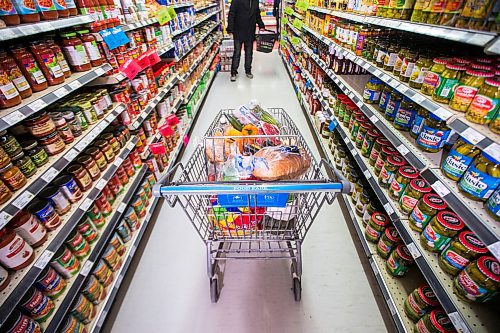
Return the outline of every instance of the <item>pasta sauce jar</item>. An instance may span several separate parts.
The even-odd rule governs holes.
[[[0,263],[5,267],[12,270],[19,270],[26,267],[33,262],[35,255],[32,247],[21,237],[14,231],[4,227],[0,232]]]
[[[98,47],[95,37],[91,34],[90,34],[89,30],[79,30],[77,32],[84,46],[90,60],[91,66],[96,67],[103,65],[103,59]]]
[[[6,71],[0,66],[0,108],[9,108],[16,105],[20,104],[22,101],[21,96],[15,86],[11,81]]]
[[[36,217],[28,212],[21,211],[17,214],[16,214],[8,225],[8,227],[15,231],[17,233],[30,245],[35,248],[43,244],[47,238],[46,228],[40,223]]]
[[[10,56],[6,53],[0,51],[0,60],[1,66],[7,74],[10,81],[14,84],[20,95],[24,99],[30,97],[32,94],[32,90],[28,82],[22,73],[15,60]]]
[[[31,88],[35,92],[42,91],[48,87],[48,83],[46,78],[40,68],[35,58],[32,53],[28,52],[26,48],[19,46],[17,46],[11,50],[14,58],[20,68],[22,73],[29,83]]]
[[[57,58],[53,51],[50,49],[46,43],[39,41],[35,41],[30,44],[31,51],[32,51],[39,65],[41,70],[48,81],[48,85],[57,85],[65,82],[64,74],[57,60]]]
[[[78,38],[75,32],[70,32],[59,35],[63,38],[62,43],[64,52],[73,70],[77,72],[87,71],[92,68],[87,52],[80,38]]]

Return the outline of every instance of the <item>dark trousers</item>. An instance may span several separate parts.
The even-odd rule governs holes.
[[[231,69],[231,75],[235,75],[238,73],[238,69],[240,64],[241,52],[242,45],[244,45],[245,59],[245,73],[247,74],[251,73],[252,60],[253,54],[253,41],[244,41],[234,40],[234,50]]]

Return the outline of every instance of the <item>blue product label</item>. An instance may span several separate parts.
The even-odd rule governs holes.
[[[465,192],[477,198],[482,199],[488,199],[496,188],[500,185],[500,179],[489,175],[477,169],[475,165],[471,165],[460,180],[458,184],[459,188]]]
[[[380,97],[380,91],[375,91],[367,89],[364,89],[363,96],[364,99],[370,101],[379,101]]]
[[[422,116],[416,115],[414,118],[412,124],[411,122],[410,132],[416,135],[419,135],[422,128],[423,127],[424,119]]]
[[[414,110],[408,110],[401,108],[399,108],[398,112],[397,112],[394,120],[394,124],[398,125],[405,128],[409,129],[414,117],[416,113]]]
[[[388,117],[394,118],[400,106],[401,101],[396,101],[392,99],[391,98],[388,102],[387,107],[385,113]]]
[[[443,161],[442,166],[443,171],[452,176],[458,178],[460,178],[467,169],[474,158],[468,157],[458,153],[454,148],[449,153],[445,160]]]
[[[391,94],[387,92],[382,92],[379,103],[379,107],[381,110],[385,110],[387,106],[387,104],[390,98]]]
[[[53,0],[56,10],[63,10],[67,9],[66,3],[65,0]]]
[[[65,0],[66,6],[68,9],[72,8],[76,8],[76,4],[75,4],[74,0]]]
[[[36,212],[35,213],[35,214],[42,224],[45,224],[50,221],[49,217],[54,216],[52,215],[56,214],[54,209],[50,203],[47,203],[45,207],[42,209]]]
[[[451,130],[442,131],[444,130],[437,130],[431,127],[424,125],[421,131],[417,140],[417,144],[423,147],[428,148],[437,149],[441,148],[444,144]]]
[[[13,0],[12,2],[14,6],[18,13],[19,14],[23,15],[30,14],[35,14],[39,11],[36,8],[35,3],[34,1],[24,0]]]
[[[497,190],[489,199],[486,206],[487,206],[487,209],[491,211],[495,216],[500,216],[500,190]]]

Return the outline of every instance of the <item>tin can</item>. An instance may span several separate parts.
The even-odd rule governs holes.
[[[111,191],[109,181],[106,185],[102,190],[102,192],[105,196],[107,200],[112,206],[115,201],[115,197],[116,198],[115,194]]]
[[[121,184],[124,186],[129,183],[129,178],[127,174],[122,166],[121,166],[117,168],[116,174],[119,179]]]
[[[6,322],[2,326],[2,331],[8,333],[42,333],[42,330],[39,324],[35,321],[17,310],[14,310],[12,314],[8,318]]]
[[[105,261],[101,259],[97,265],[93,272],[93,274],[104,287],[108,286],[114,281],[114,277],[113,273],[109,267],[105,262]]]
[[[53,268],[49,266],[43,270],[35,284],[36,288],[43,292],[46,295],[53,299],[54,299],[61,295],[64,291],[66,287],[66,282]]]
[[[82,323],[78,320],[73,315],[69,315],[63,328],[61,332],[62,333],[87,333],[87,331],[84,324]]]
[[[142,166],[142,162],[140,157],[136,151],[134,150],[133,149],[130,153],[128,158],[129,158],[133,166],[136,170],[141,168]]]
[[[63,215],[71,210],[71,204],[61,191],[56,187],[49,186],[40,192],[40,197],[48,200],[55,209],[59,215]]]
[[[41,323],[47,320],[54,311],[55,310],[55,306],[53,302],[50,298],[34,287],[30,287],[23,298],[21,300],[19,305],[23,310],[29,314],[31,318]]]
[[[124,219],[131,231],[133,231],[137,230],[140,226],[140,221],[135,211],[132,207],[129,207],[124,217]]]
[[[122,162],[122,166],[124,170],[128,177],[132,177],[135,173],[135,172],[134,168],[130,159],[127,158]]]
[[[132,235],[131,231],[125,221],[122,221],[120,225],[116,229],[118,234],[124,243],[128,243],[131,239]]]
[[[113,272],[114,272],[118,271],[122,264],[122,260],[120,256],[113,246],[112,245],[108,245],[103,255],[103,259]]]
[[[96,198],[95,203],[100,212],[106,217],[112,214],[112,207],[108,201],[105,195],[101,191],[101,194]]]
[[[142,188],[145,192],[149,200],[150,199],[151,199],[153,195],[152,194],[152,189],[150,184],[147,180],[143,182],[142,187]]]
[[[60,217],[54,208],[51,203],[45,200],[39,200],[35,199],[28,207],[28,210],[37,217],[44,226],[49,231],[55,230],[62,222]]]
[[[146,178],[148,181],[151,187],[152,188],[156,183],[156,176],[155,178],[154,174],[150,173],[146,176]]]
[[[105,218],[95,203],[93,203],[87,212],[87,215],[91,220],[95,227],[99,229],[103,227],[104,226],[106,221]]]
[[[77,225],[76,229],[85,239],[89,244],[92,244],[98,240],[98,235],[96,226],[93,224],[91,219],[87,216],[85,218],[80,221]]]
[[[62,246],[55,254],[51,260],[50,265],[62,276],[67,279],[74,275],[78,273],[80,269],[80,261],[76,257],[66,246]]]
[[[106,297],[107,293],[104,287],[98,280],[95,276],[90,276],[90,277],[86,283],[82,291],[82,294],[91,302],[96,305],[100,303]]]
[[[141,218],[145,216],[146,215],[146,211],[144,203],[140,197],[136,195],[133,199],[131,205],[132,207],[135,211],[138,217]]]
[[[144,189],[143,188],[139,188],[137,192],[136,191],[136,195],[140,197],[143,203],[145,208],[149,205],[149,199]]]
[[[71,310],[71,314],[73,315],[80,321],[84,324],[89,324],[95,316],[96,315],[96,311],[94,306],[84,295],[80,294],[77,301],[74,306]]]
[[[110,242],[110,243],[115,249],[120,256],[122,256],[124,255],[126,250],[124,244],[124,243],[119,235],[115,232]]]

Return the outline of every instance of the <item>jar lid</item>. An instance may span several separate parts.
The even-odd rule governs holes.
[[[487,84],[495,87],[500,87],[500,81],[495,78],[487,78],[485,81]]]
[[[395,166],[399,167],[405,165],[406,163],[405,159],[400,156],[401,155],[393,154],[395,155],[390,155],[387,160],[389,163]]]
[[[399,244],[396,249],[398,255],[403,259],[409,261],[413,261],[411,254],[405,245],[401,244]]]
[[[374,127],[373,126],[371,123],[367,122],[364,122],[359,125],[364,129],[368,130]]]
[[[64,32],[66,33],[61,33],[60,36],[63,37],[74,37],[76,36],[76,32]]]
[[[436,309],[431,311],[429,315],[432,325],[441,333],[450,333],[455,332],[454,326],[452,324],[449,318],[444,311],[439,309]]]
[[[385,233],[386,237],[390,239],[391,241],[395,242],[399,242],[401,239],[398,232],[395,227],[391,226],[390,225],[387,229],[386,227]]]
[[[459,71],[466,70],[466,69],[465,65],[458,64],[454,63],[450,63],[446,64],[446,66],[447,69],[455,70]]]
[[[9,224],[10,225],[14,228],[18,227],[18,226],[22,225],[28,221],[32,218],[33,218],[33,215],[28,212],[21,210],[12,218]]]
[[[90,32],[89,30],[85,29],[83,30],[78,30],[77,33],[80,34],[86,34]]]
[[[382,152],[388,155],[391,155],[397,152],[395,148],[391,146],[386,146],[382,147]]]
[[[469,250],[480,254],[484,254],[488,252],[488,248],[484,245],[472,231],[466,230],[468,231],[464,231],[459,234],[458,239],[463,246]]]
[[[493,59],[484,57],[479,57],[481,58],[476,58],[476,61],[479,63],[491,64],[493,63]]]
[[[11,157],[11,160],[14,161],[24,158],[25,154],[22,150],[19,153]]]
[[[500,282],[500,264],[494,257],[490,256],[481,256],[477,261],[477,265],[480,271],[488,278],[498,283]]]
[[[466,70],[466,74],[471,75],[477,77],[483,77],[490,78],[494,76],[494,73],[487,71],[478,70],[470,68]]]
[[[372,128],[368,130],[368,135],[375,137],[379,137],[380,136],[380,132],[379,130],[375,128]]]
[[[36,147],[37,145],[37,141],[35,140],[28,140],[20,143],[21,147],[25,150],[28,150]]]
[[[421,299],[427,304],[434,307],[439,305],[439,302],[436,296],[430,286],[426,284],[420,286],[416,289]]]
[[[389,140],[387,139],[383,136],[379,136],[376,141],[378,143],[381,145],[385,145],[385,144],[389,143]]]
[[[5,167],[0,169],[0,173],[2,173],[8,170],[13,167],[13,163],[11,162],[9,162]]]
[[[379,212],[374,212],[371,217],[371,220],[376,224],[380,226],[386,226],[390,222],[389,218],[386,214]]]
[[[40,197],[47,199],[53,196],[58,192],[59,192],[59,188],[51,186],[44,188],[40,193],[39,192]]]
[[[449,61],[449,59],[447,58],[435,58],[434,57],[433,62],[437,64],[442,64],[446,65]]]
[[[423,201],[426,205],[435,210],[442,210],[446,209],[447,205],[444,201],[439,195],[431,193],[428,193],[423,196]]]
[[[410,181],[410,184],[411,188],[422,193],[429,193],[432,189],[432,187],[424,180],[420,178],[418,178]]]
[[[456,231],[462,230],[465,226],[465,225],[461,218],[456,214],[450,211],[440,211],[437,215],[437,221],[442,225],[448,229]]]
[[[489,71],[493,69],[493,67],[492,66],[478,63],[473,63],[469,66],[474,69],[483,70]]]
[[[413,179],[417,178],[419,176],[419,172],[415,171],[417,170],[411,166],[401,166],[398,171],[403,177]]]
[[[470,60],[463,58],[455,57],[451,59],[453,60],[452,61],[456,62],[457,63],[464,64],[466,65],[471,63],[471,60]]]

